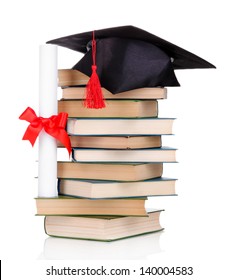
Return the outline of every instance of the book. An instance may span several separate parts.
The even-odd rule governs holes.
[[[147,216],[145,208],[145,197],[141,198],[127,199],[104,199],[96,200],[88,199],[76,198],[65,196],[59,196],[54,198],[36,198],[37,215],[103,215],[126,216]]]
[[[45,216],[45,230],[46,234],[56,237],[63,237],[81,239],[85,239],[103,241],[114,241],[120,239],[131,237],[144,234],[151,233],[163,230],[160,224],[160,214],[162,210],[154,210],[148,212],[148,217],[115,217],[111,216],[105,217],[87,217],[55,216]]]
[[[114,136],[123,135],[129,136],[132,135],[168,135],[172,134],[172,128],[174,119],[170,118],[156,118],[134,119],[97,119],[69,118],[67,122],[67,132],[71,135],[116,135]]]
[[[61,87],[70,86],[85,85],[88,83],[89,79],[89,77],[83,73],[77,70],[69,69],[59,69],[58,72],[58,86]]]
[[[65,179],[59,179],[58,184],[58,191],[60,195],[64,195],[94,199],[110,198],[114,198],[154,196],[160,196],[175,195],[175,179],[171,179],[162,177],[138,182],[121,182],[113,181],[91,180]]]
[[[81,163],[75,162],[57,161],[57,173],[58,178],[87,179],[103,180],[126,181],[137,181],[149,179],[158,177],[162,176],[163,170],[163,163]]]
[[[65,99],[85,99],[85,85],[89,82],[89,77],[81,72],[76,70],[70,69],[58,69],[58,86],[62,88],[62,97]],[[109,91],[104,88],[102,88],[103,95],[105,99],[167,99],[167,89],[162,87],[153,87],[151,88],[139,88],[119,93],[120,94],[113,94]]]
[[[96,109],[89,109],[84,107],[83,101],[79,100],[70,100],[62,99],[58,101],[58,112],[67,112],[69,117],[94,118],[135,118],[158,117],[158,105],[157,100],[106,100],[106,107],[100,110]]]
[[[156,148],[161,147],[162,143],[160,135],[150,136],[94,136],[85,136],[71,135],[70,138],[72,147],[85,148],[90,148],[113,149],[129,149],[150,148]],[[61,142],[58,142],[58,147],[64,147]]]
[[[154,87],[152,88],[139,88],[128,91],[125,91],[117,94],[113,94],[109,91],[104,88],[102,88],[102,92],[105,100],[134,99],[140,99],[138,100],[146,99],[144,100],[153,99],[160,100],[167,99],[167,88]],[[62,88],[61,93],[63,99],[79,99],[84,100],[85,98],[85,86],[68,86],[70,87],[66,87]]]
[[[176,162],[176,149],[167,147],[161,147],[159,148],[142,149],[130,150],[125,150],[103,149],[95,149],[73,148],[72,151],[72,160],[79,162]]]

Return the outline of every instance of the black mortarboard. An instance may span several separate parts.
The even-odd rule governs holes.
[[[98,30],[95,31],[96,45],[96,56],[97,72],[102,86],[114,94],[121,92],[144,87],[151,87],[180,86],[175,76],[174,69],[214,68],[215,66],[201,58],[173,44],[146,31],[133,26],[122,26]],[[85,53],[85,55],[72,69],[76,69],[89,76],[91,75],[91,65],[94,64],[93,59],[93,52],[91,47],[92,37],[92,31],[68,36],[46,42],[64,47],[80,52]]]

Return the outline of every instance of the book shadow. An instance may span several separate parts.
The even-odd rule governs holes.
[[[111,242],[105,242],[85,240],[69,239],[65,238],[49,237],[45,239],[43,251],[38,258],[38,260],[107,260],[145,260],[149,257],[154,254],[160,253],[163,251],[160,246],[160,238],[164,231],[148,234],[130,238],[123,239]]]

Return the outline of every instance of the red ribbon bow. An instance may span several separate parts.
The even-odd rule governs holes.
[[[28,107],[20,116],[19,119],[28,121],[30,123],[26,130],[22,140],[29,140],[32,145],[33,146],[41,130],[44,129],[46,133],[47,133],[52,136],[58,140],[67,148],[69,154],[70,156],[71,150],[71,144],[70,139],[65,129],[66,124],[67,120],[68,114],[63,112],[58,114],[59,115],[52,115],[52,116],[48,118],[38,117],[37,116],[35,112],[32,108]]]

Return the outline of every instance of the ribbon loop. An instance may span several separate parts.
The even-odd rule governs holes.
[[[24,135],[22,139],[25,140],[29,140],[32,145],[33,146],[41,130],[44,129],[46,133],[47,133],[53,137],[58,140],[67,148],[69,155],[71,154],[71,144],[70,139],[65,129],[66,124],[67,122],[68,114],[63,112],[58,114],[59,115],[54,115],[48,118],[38,117],[35,112],[32,108],[28,107],[20,116],[19,119],[28,121],[30,123],[26,130]]]

